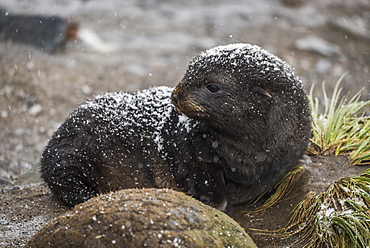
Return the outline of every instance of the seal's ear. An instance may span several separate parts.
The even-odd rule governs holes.
[[[259,86],[255,86],[252,88],[252,92],[258,94],[266,96],[270,98],[272,98],[271,94],[267,91]]]

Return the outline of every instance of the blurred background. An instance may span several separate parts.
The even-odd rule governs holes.
[[[212,0],[108,0],[104,1],[90,0],[20,0],[16,1],[0,0],[1,15],[0,32],[0,171],[1,183],[6,184],[32,168],[39,158],[47,141],[55,130],[73,110],[87,99],[104,92],[119,91],[134,91],[156,85],[174,86],[181,80],[190,59],[201,51],[219,45],[239,42],[256,44],[273,53],[295,68],[307,91],[315,84],[314,97],[322,98],[322,85],[325,80],[326,91],[331,92],[340,77],[347,72],[342,82],[343,93],[352,95],[362,89],[361,99],[369,101],[370,95],[370,4],[369,0]],[[36,46],[30,42],[20,43],[7,39],[5,34],[20,31],[7,23],[8,17],[36,16],[59,16],[65,25],[58,26],[57,36],[68,33],[70,38],[66,43],[54,43],[61,49],[53,53],[42,47],[44,40]],[[47,24],[39,21],[40,25],[30,25],[29,37],[36,37]]]

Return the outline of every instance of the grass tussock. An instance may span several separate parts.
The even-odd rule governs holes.
[[[328,97],[325,88],[325,84],[323,84],[324,103],[321,103],[318,99],[313,97],[313,86],[309,95],[312,114],[312,132],[311,145],[308,150],[310,154],[320,154],[325,155],[329,154],[342,155],[348,155],[354,165],[370,165],[370,115],[366,115],[370,107],[370,101],[360,101],[360,91],[348,100],[348,95],[340,98],[342,90],[339,85],[344,76],[342,76],[336,85],[330,100]],[[324,105],[325,108],[323,114],[319,110],[319,105]]]
[[[345,74],[338,80],[330,100],[325,89],[325,83],[322,87],[324,98],[324,103],[313,97],[313,93],[314,85],[310,91],[309,97],[312,113],[312,131],[311,144],[308,149],[309,154],[318,155],[327,155],[331,154],[340,155],[348,155],[352,163],[358,165],[370,165],[370,115],[365,114],[370,111],[370,101],[359,101],[361,91],[356,94],[349,100],[347,95],[340,99],[342,89],[339,86]],[[262,211],[270,207],[279,201],[283,197],[288,194],[295,183],[298,180],[303,168],[299,167],[295,167],[292,171],[287,174],[275,187],[275,193],[261,206],[254,211]],[[322,114],[319,108],[323,104],[325,108]]]
[[[310,193],[294,208],[289,224],[284,228],[278,231],[282,237],[290,237],[297,234],[297,242],[305,247],[370,247],[370,169],[366,169],[360,176],[342,178],[332,184],[326,191],[319,194]],[[312,132],[311,145],[308,150],[312,154],[326,155],[330,154],[339,155],[347,155],[353,164],[360,165],[370,165],[370,117],[367,113],[370,108],[370,101],[360,101],[360,91],[349,99],[347,95],[340,98],[342,91],[339,85],[344,76],[342,76],[336,85],[331,98],[329,100],[323,83],[324,104],[312,96],[313,86],[310,92],[310,101],[312,113]],[[321,114],[319,108],[320,104],[324,106],[324,110]]]
[[[370,247],[370,169],[366,169],[360,176],[354,177],[344,178],[332,184],[327,191],[317,195],[313,193],[307,195],[294,209],[290,223],[286,227],[278,231],[285,237],[289,237],[293,235],[298,235],[297,243],[305,244],[303,247],[317,248],[323,247],[346,247],[350,248],[359,247]]]
[[[370,247],[370,167],[359,176],[343,178],[332,184],[326,191],[319,194],[311,192],[298,204],[292,212],[291,220],[286,227],[277,231],[266,231],[258,230],[265,235],[276,235],[285,238],[296,236],[296,243],[308,248],[333,247]],[[323,103],[313,96],[313,86],[311,89],[309,97],[312,113],[312,131],[311,144],[308,149],[309,154],[316,155],[347,155],[354,165],[370,165],[370,115],[366,113],[370,111],[370,101],[360,101],[360,91],[349,99],[347,95],[341,98],[342,89],[338,87],[344,75],[338,81],[330,99],[323,83]],[[302,171],[302,167],[297,167],[282,179],[276,187],[276,192],[256,211],[261,211],[270,207],[288,193],[298,179]],[[324,106],[324,112],[319,111],[320,106]]]
[[[287,195],[288,195],[291,190],[299,179],[304,169],[302,166],[296,166],[281,179],[279,183],[276,184],[274,188],[275,192],[260,206],[256,208],[253,212],[258,212],[263,211],[269,208],[275,204],[281,199]],[[259,199],[255,200],[258,201]]]

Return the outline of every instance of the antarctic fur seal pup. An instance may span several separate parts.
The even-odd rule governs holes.
[[[290,67],[280,59],[259,47],[248,44],[233,44],[213,48],[201,53],[192,60],[183,78],[174,90],[167,87],[155,87],[132,94],[119,92],[100,95],[80,106],[70,115],[49,140],[41,159],[41,175],[53,192],[67,204],[72,206],[85,201],[99,194],[126,188],[169,188],[187,192],[205,203],[222,210],[231,205],[247,202],[270,190],[298,161],[302,156],[308,143],[311,125],[309,105],[303,86]]]

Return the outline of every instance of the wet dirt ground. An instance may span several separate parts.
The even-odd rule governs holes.
[[[293,6],[274,0],[255,1],[251,0],[233,1],[192,0],[188,1],[161,1],[157,0],[137,1],[130,0],[88,1],[53,0],[46,2],[40,0],[24,1],[14,1],[0,0],[0,6],[13,14],[31,14],[60,15],[79,24],[80,28],[89,30],[104,41],[109,50],[98,51],[79,41],[69,43],[63,53],[50,55],[32,47],[0,42],[0,246],[20,247],[40,228],[52,218],[65,211],[51,195],[47,187],[42,185],[35,165],[48,139],[69,113],[86,99],[105,92],[118,91],[133,91],[156,85],[175,86],[185,72],[189,60],[201,51],[217,45],[239,42],[246,42],[258,45],[270,51],[283,59],[296,69],[307,90],[315,83],[314,96],[322,98],[321,84],[325,80],[327,89],[330,93],[340,76],[347,72],[342,84],[344,93],[352,94],[363,88],[362,99],[370,99],[369,55],[370,27],[370,3],[366,0],[347,1],[331,0],[306,0],[302,6]],[[277,229],[285,223],[292,208],[309,190],[323,190],[331,182],[343,176],[361,173],[365,168],[352,166],[342,157],[311,157],[312,161],[309,166],[313,184],[306,183],[291,193],[289,198],[264,213],[245,215],[244,211],[251,210],[244,206],[236,207],[231,215],[245,228]],[[285,247],[289,242],[273,238],[258,236],[248,231],[261,247]]]
[[[298,237],[294,236],[288,239],[283,239],[277,235],[260,235],[261,231],[273,231],[284,227],[289,220],[290,213],[293,209],[305,196],[309,191],[317,193],[325,191],[331,183],[343,177],[361,174],[368,167],[353,166],[346,157],[341,156],[337,157],[329,156],[306,156],[304,160],[300,165],[304,167],[304,171],[290,193],[276,204],[264,211],[255,212],[256,208],[262,204],[266,197],[262,199],[253,205],[242,205],[229,209],[227,213],[243,227],[252,238],[258,247],[300,247],[300,245],[291,246],[294,242],[298,241]],[[48,223],[52,219],[71,209],[63,206],[52,194],[48,188],[44,183],[36,183],[23,186],[7,186],[0,190],[1,199],[0,212],[0,245],[3,247],[21,247],[43,226]]]

